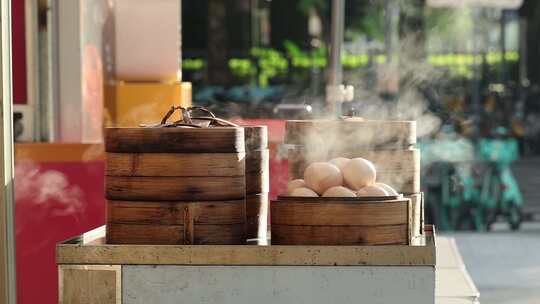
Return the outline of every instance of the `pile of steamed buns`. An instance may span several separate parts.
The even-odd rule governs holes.
[[[309,165],[304,172],[304,179],[296,179],[289,182],[287,192],[287,196],[305,197],[368,197],[389,196],[398,195],[397,191],[388,185],[383,183],[376,182],[376,170],[374,165],[369,160],[362,158],[357,158],[351,159],[340,157],[326,162],[316,162]]]

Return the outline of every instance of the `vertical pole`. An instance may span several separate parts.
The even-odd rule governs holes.
[[[41,130],[42,112],[39,93],[39,44],[38,7],[38,1],[25,0],[25,34],[26,44],[27,78],[28,104],[32,106],[34,123],[33,138],[37,141],[41,141]]]
[[[177,80],[182,81],[182,33],[183,28],[182,27],[182,0],[178,0],[179,4],[179,12],[178,10],[179,18],[179,25],[178,23],[179,29],[178,28],[179,34],[179,43],[178,47],[179,61],[179,75],[177,76]]]
[[[527,62],[527,28],[528,24],[527,19],[522,17],[519,24],[520,31],[519,46],[519,74],[520,86],[524,87],[528,87],[528,81],[527,77],[528,73],[527,68],[528,67]],[[522,92],[525,90],[521,90]]]
[[[53,61],[55,68],[55,76],[52,81],[55,81],[56,97],[53,101],[57,107],[55,111],[58,131],[56,141],[69,142],[81,142],[83,139],[83,110],[82,93],[83,89],[82,66],[82,32],[83,28],[81,16],[81,8],[84,0],[54,0],[56,18],[55,39],[54,43],[56,48]]]
[[[473,70],[472,93],[472,98],[473,118],[475,129],[475,133],[476,137],[478,134],[480,119],[479,117],[480,115],[480,63],[478,59],[479,52],[479,48],[478,41],[480,38],[480,30],[479,26],[476,21],[473,25]],[[474,8],[472,12],[475,20],[480,20],[481,15],[478,8]]]
[[[330,113],[336,116],[340,115],[342,97],[339,96],[339,87],[343,82],[342,77],[341,54],[343,40],[344,26],[345,0],[332,0],[331,32],[331,39],[330,52],[326,100],[326,106]]]
[[[58,23],[59,13],[59,5],[58,0],[48,0],[47,2],[49,9],[47,13],[47,43],[48,53],[47,58],[48,62],[47,66],[48,86],[49,90],[47,98],[47,118],[48,140],[50,142],[58,141],[60,137],[60,112],[59,101],[60,97],[59,72],[59,48],[58,44],[59,38],[59,27]]]
[[[384,17],[384,38],[386,58],[386,63],[392,63],[393,45],[392,41],[393,39],[393,7],[392,0],[385,0]]]
[[[1,29],[0,33],[1,37],[1,66],[2,80],[1,85],[2,95],[2,132],[0,132],[2,147],[0,151],[0,174],[3,184],[0,188],[0,302],[8,304],[16,304],[15,255],[14,216],[13,183],[13,147],[12,118],[13,114],[12,107],[12,87],[11,24],[11,1],[1,1],[1,13],[0,17]]]
[[[259,15],[258,0],[251,0],[250,3],[251,8],[250,11],[250,25],[251,43],[251,48],[260,46],[259,39],[260,34],[259,23]]]
[[[207,73],[208,83],[215,85],[226,85],[230,82],[228,66],[227,65],[228,56],[227,51],[227,32],[226,21],[228,2],[221,0],[208,0],[208,31],[207,40],[208,46]]]
[[[529,85],[527,77],[527,22],[526,18],[519,17],[519,67],[518,71],[519,75],[519,83],[518,81],[519,94],[516,113],[518,113],[517,117],[520,119],[525,119],[526,103],[528,96],[528,90]],[[524,149],[528,149],[528,145],[524,145]]]
[[[400,35],[399,30],[401,9],[398,1],[394,0],[385,0],[384,5],[384,44],[386,56],[386,63],[389,64],[395,61],[395,53],[399,52],[399,41]]]
[[[506,84],[506,57],[505,59],[506,51],[506,21],[507,11],[503,9],[502,11],[501,9],[500,24],[500,37],[501,59],[501,63],[500,80],[503,85]]]
[[[249,53],[251,58],[251,49],[255,48],[260,46],[259,37],[260,39],[259,17],[258,0],[251,0],[250,3],[250,35],[250,49]],[[256,73],[252,76],[250,81],[252,85],[257,85],[259,76],[259,69],[256,69]]]
[[[344,22],[344,8],[345,0],[332,0],[331,36],[330,58],[329,83],[331,85],[338,85],[342,84],[342,77],[341,54],[343,40]]]

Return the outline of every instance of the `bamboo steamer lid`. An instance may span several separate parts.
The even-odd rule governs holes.
[[[286,122],[286,126],[285,143],[295,145],[326,146],[342,147],[343,146],[353,149],[362,148],[371,148],[390,147],[397,148],[408,147],[416,143],[416,121],[404,121],[390,120],[386,121],[378,120],[367,120],[360,118],[344,118],[337,120],[290,120]]]
[[[185,108],[174,105],[165,115],[159,124],[151,125],[143,125],[138,128],[106,128],[105,135],[105,151],[119,153],[236,153],[245,151],[244,128],[222,119],[216,117],[213,113],[202,107],[193,107]],[[180,111],[181,121],[167,122],[176,111]],[[193,117],[194,112],[201,112],[208,116]]]
[[[215,127],[211,128],[107,128],[105,132],[105,152],[126,153],[236,153],[245,151],[244,134],[244,129],[240,127]]]

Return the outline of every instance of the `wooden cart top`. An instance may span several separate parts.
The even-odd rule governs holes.
[[[105,244],[105,225],[57,245],[56,252],[56,264],[99,265],[212,265],[237,266],[435,266],[436,261],[435,246],[435,238],[431,230],[426,232],[425,244],[416,246],[398,245],[366,246],[283,246],[235,245],[113,245]]]

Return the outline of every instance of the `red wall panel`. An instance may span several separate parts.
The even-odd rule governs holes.
[[[15,219],[18,304],[51,304],[58,303],[58,280],[55,253],[55,244],[104,224],[105,220],[104,177],[104,158],[102,145],[78,144],[34,144],[15,144]]]

